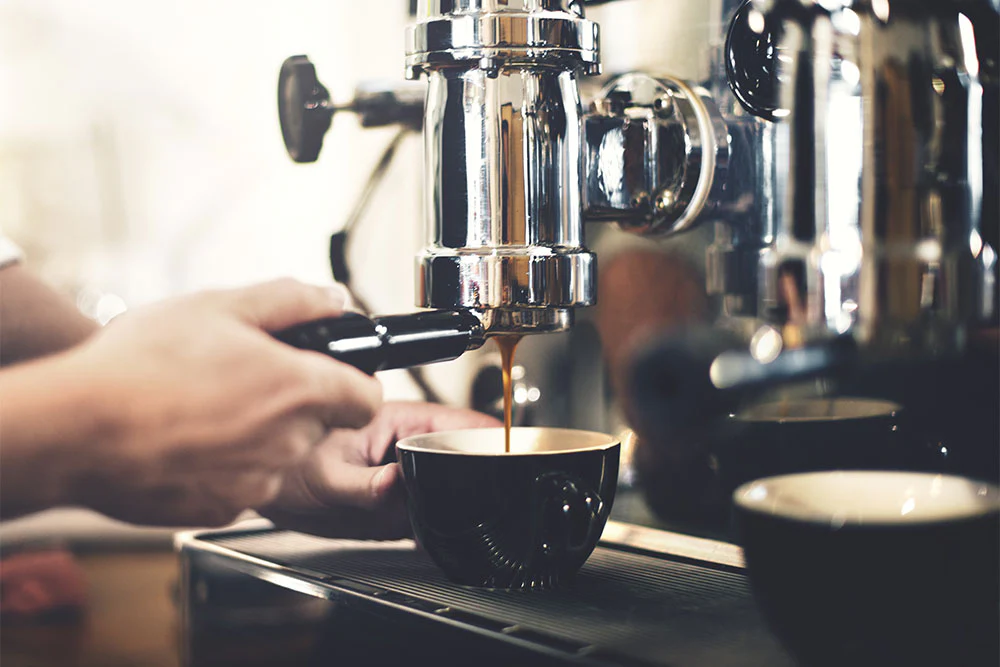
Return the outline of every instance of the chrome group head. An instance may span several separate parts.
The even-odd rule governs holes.
[[[583,221],[610,220],[633,232],[668,234],[712,221],[717,239],[708,249],[708,290],[723,296],[723,315],[771,326],[794,346],[849,333],[864,344],[935,349],[960,346],[964,324],[990,313],[993,251],[980,236],[982,189],[982,87],[979,81],[975,30],[966,10],[975,0],[728,0],[722,4],[725,44],[706,81],[687,81],[659,73],[632,72],[611,81],[585,113],[580,103],[579,77],[600,71],[598,26],[584,17],[581,3],[564,0],[426,0],[406,37],[407,77],[428,77],[425,111],[425,213],[429,242],[418,261],[417,301],[423,307],[477,309],[513,331],[561,330],[571,324],[573,309],[596,301],[596,261],[584,244]]]
[[[406,69],[409,78],[426,75],[428,83],[423,132],[425,149],[424,202],[429,244],[418,260],[417,305],[434,308],[469,308],[484,312],[489,333],[563,330],[571,325],[574,307],[592,305],[596,299],[596,261],[583,243],[581,109],[578,77],[599,71],[598,27],[583,17],[579,3],[554,0],[431,0],[421,5],[421,21],[407,30]]]

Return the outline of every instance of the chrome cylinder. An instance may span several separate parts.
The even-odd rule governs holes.
[[[803,2],[799,0],[754,0],[754,6],[769,20],[780,22],[781,82],[779,104],[786,122],[777,138],[788,167],[776,173],[775,191],[782,199],[774,228],[765,230],[767,246],[761,257],[761,303],[764,316],[785,326],[793,340],[850,332],[859,342],[889,348],[914,348],[923,352],[960,347],[964,326],[982,316],[976,299],[983,276],[977,261],[985,246],[979,232],[982,191],[981,122],[982,96],[972,24],[953,2]]]
[[[428,308],[468,308],[491,312],[484,319],[489,333],[563,330],[572,323],[572,308],[594,304],[596,297],[596,260],[584,245],[582,211],[582,114],[577,77],[597,70],[597,27],[585,19],[577,3],[552,0],[431,2],[422,7],[423,20],[407,32],[407,76],[427,75],[428,85],[424,119],[425,215],[429,244],[417,259],[417,304]]]

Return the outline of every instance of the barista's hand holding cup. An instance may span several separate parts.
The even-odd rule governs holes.
[[[620,444],[611,436],[595,432],[549,428],[513,428],[509,453],[505,451],[503,428],[471,429],[414,436],[398,441],[397,452],[408,496],[408,510],[416,538],[436,564],[456,583],[497,588],[546,588],[556,586],[576,573],[596,547],[611,510],[617,484]]]

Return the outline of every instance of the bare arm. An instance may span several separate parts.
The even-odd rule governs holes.
[[[22,265],[14,264],[0,270],[0,365],[6,365],[47,355],[70,348],[85,340],[99,328],[97,324],[82,314],[70,300],[44,284]]]
[[[92,451],[91,445],[118,437],[113,419],[114,413],[107,408],[121,402],[122,396],[109,394],[115,387],[104,385],[96,374],[76,365],[70,357],[60,354],[0,371],[0,444],[3,464],[0,468],[0,518],[4,519],[60,505],[78,504],[72,487],[76,485],[78,472],[86,469],[86,458]]]
[[[200,293],[133,310],[69,350],[0,370],[0,517],[6,518],[63,504],[84,506],[122,520],[158,525],[217,525],[229,521],[245,508],[267,504],[277,496],[284,474],[305,459],[330,429],[360,428],[369,422],[381,403],[380,383],[351,367],[314,352],[296,350],[267,334],[301,322],[341,313],[344,293],[283,280],[241,289]]]

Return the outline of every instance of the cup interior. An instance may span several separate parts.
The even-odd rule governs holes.
[[[417,435],[402,439],[396,444],[400,450],[417,452],[487,456],[544,455],[608,449],[618,444],[618,440],[609,434],[572,429],[528,427],[516,427],[511,429],[510,452],[505,452],[504,428],[465,429]]]
[[[1000,489],[991,484],[951,475],[888,471],[826,471],[778,476],[753,481],[740,486],[734,493],[734,503],[744,510],[785,519],[828,525],[857,525],[900,526],[971,519],[1000,511]]]

